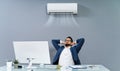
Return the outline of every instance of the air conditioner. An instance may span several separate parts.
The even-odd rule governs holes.
[[[77,12],[78,7],[77,3],[48,3],[47,6],[47,12],[48,14],[53,13],[70,13],[77,14],[78,10]]]

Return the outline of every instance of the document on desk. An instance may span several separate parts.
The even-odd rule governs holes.
[[[87,66],[75,65],[73,66],[69,66],[70,68],[77,69],[87,69]]]
[[[88,71],[110,71],[110,70],[101,65],[76,65],[72,66],[68,66],[73,69],[78,69]]]

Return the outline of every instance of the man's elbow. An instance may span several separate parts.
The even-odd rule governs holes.
[[[82,37],[81,40],[84,44],[85,40],[84,37],[83,39]]]
[[[51,40],[53,44],[54,41],[55,40]]]
[[[83,38],[81,38],[77,40],[77,43],[81,42],[82,43],[86,42],[85,41],[85,39]]]
[[[58,40],[53,39],[52,42],[52,43],[56,43],[59,44],[60,42],[59,38]]]

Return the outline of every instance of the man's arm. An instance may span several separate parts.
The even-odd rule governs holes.
[[[76,41],[76,46],[75,47],[78,54],[80,50],[81,50],[83,43],[84,45],[85,39],[83,38],[81,38]]]
[[[60,47],[59,43],[60,45],[60,40],[52,40],[52,43],[56,50],[58,50]]]

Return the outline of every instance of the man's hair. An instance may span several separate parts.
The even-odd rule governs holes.
[[[67,36],[69,37],[65,37],[71,39],[71,42],[73,42],[73,40],[71,36]]]

